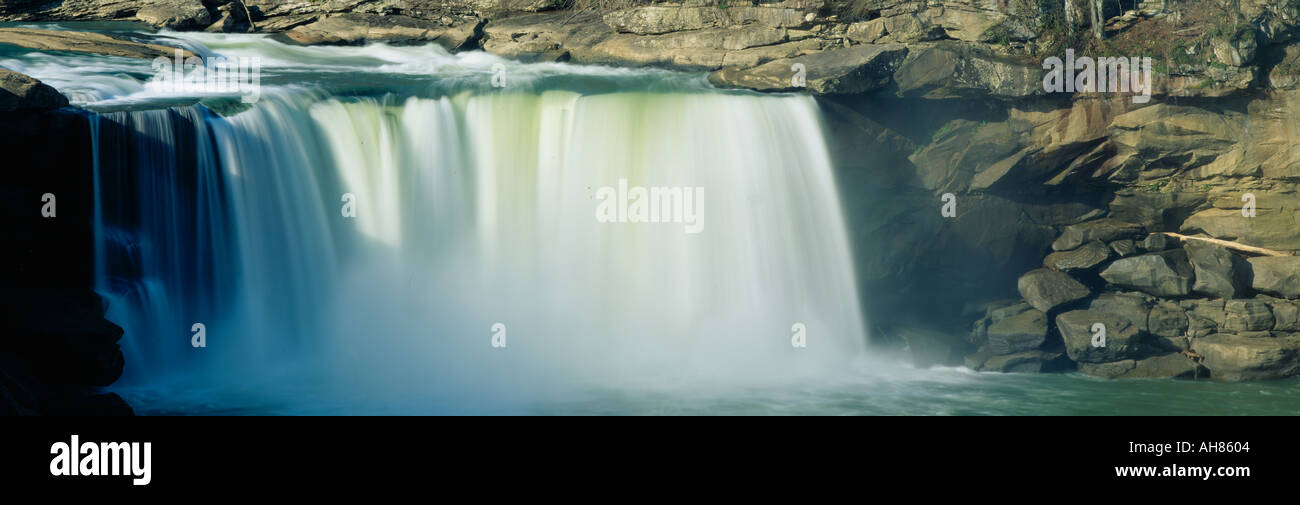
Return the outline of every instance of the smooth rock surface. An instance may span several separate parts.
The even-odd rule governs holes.
[[[1203,363],[1211,372],[1211,378],[1217,380],[1234,381],[1276,379],[1296,376],[1300,371],[1300,338],[1247,337],[1224,334],[1218,334],[1193,340],[1193,349],[1205,358]]]
[[[1221,298],[1238,298],[1244,296],[1251,283],[1251,265],[1243,258],[1218,245],[1190,239],[1183,247],[1194,270],[1195,279],[1192,288],[1194,292]]]
[[[1138,358],[1146,351],[1142,337],[1142,333],[1125,318],[1096,310],[1078,310],[1062,313],[1056,317],[1056,323],[1065,344],[1066,351],[1070,359],[1078,363],[1103,363]],[[1099,323],[1105,326],[1105,345],[1099,347],[1093,345],[1094,326]]]
[[[1044,266],[1063,272],[1071,272],[1092,269],[1109,259],[1112,254],[1112,249],[1100,241],[1091,241],[1075,249],[1067,251],[1059,251],[1049,254],[1044,260]]]
[[[1263,256],[1248,259],[1252,272],[1252,278],[1251,287],[1256,290],[1284,298],[1293,299],[1300,298],[1300,256]]]
[[[1194,277],[1194,271],[1188,262],[1186,253],[1180,249],[1117,259],[1099,273],[1103,279],[1112,284],[1145,292],[1156,296],[1173,297],[1185,296],[1191,293]]]
[[[1027,302],[1036,309],[1044,313],[1050,313],[1052,309],[1065,303],[1085,298],[1090,294],[1090,290],[1085,286],[1067,274],[1049,269],[1035,269],[1021,276],[1017,282],[1018,291]]]

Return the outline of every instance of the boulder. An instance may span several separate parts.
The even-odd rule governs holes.
[[[1110,379],[1151,378],[1167,378],[1190,379],[1204,378],[1209,376],[1209,370],[1185,355],[1178,353],[1172,353],[1138,360],[1131,359],[1105,363],[1080,363],[1078,367],[1079,371],[1088,375]]]
[[[253,25],[248,18],[244,9],[236,2],[231,2],[217,8],[216,19],[211,25],[204,29],[205,32],[215,33],[248,32],[253,29]],[[285,31],[283,29],[274,31]]]
[[[1192,345],[1194,351],[1204,357],[1203,363],[1211,372],[1211,378],[1216,380],[1235,381],[1274,379],[1290,377],[1300,374],[1300,338],[1294,337],[1284,338],[1252,337],[1224,334],[1217,334],[1206,337],[1195,339]]]
[[[798,57],[775,60],[752,68],[727,67],[708,74],[708,81],[719,87],[746,88],[761,91],[791,91],[805,89],[818,94],[852,94],[867,93],[881,88],[888,84],[895,69],[907,53],[907,47],[900,44],[889,44],[877,45],[864,44],[846,48],[823,51]],[[795,81],[797,65],[802,65],[804,72],[804,86]]]
[[[1240,194],[1223,202],[1217,202],[1214,207],[1197,211],[1185,219],[1180,226],[1180,233],[1190,235],[1203,234],[1215,238],[1233,241],[1248,245],[1283,251],[1300,249],[1300,226],[1295,226],[1300,220],[1300,194],[1288,188],[1282,191],[1272,192],[1257,191],[1257,215],[1247,218],[1242,216]],[[1291,177],[1295,166],[1289,164],[1289,156],[1282,155],[1266,163],[1258,159],[1243,158],[1227,165],[1231,167],[1251,167],[1252,173],[1231,176],[1238,179],[1253,180]],[[1287,133],[1275,132],[1266,137],[1247,140],[1238,138],[1233,140],[1246,144],[1250,142],[1274,142],[1289,143]],[[1279,128],[1259,125],[1260,129]],[[1228,156],[1218,156],[1222,160]]]
[[[1065,354],[1059,351],[1030,350],[1008,355],[992,356],[984,363],[980,370],[988,372],[1017,373],[1044,373],[1067,370],[1072,366],[1071,362],[1066,358]]]
[[[1194,277],[1194,271],[1188,262],[1186,253],[1180,249],[1117,259],[1100,272],[1100,276],[1109,283],[1163,297],[1176,297],[1190,295]]]
[[[1060,237],[1052,244],[1052,249],[1058,251],[1075,249],[1087,242],[1098,240],[1106,242],[1123,239],[1130,239],[1142,233],[1142,226],[1110,218],[1104,218],[1096,220],[1067,226]]]
[[[1019,278],[1017,284],[1018,291],[1027,302],[1036,309],[1044,313],[1050,313],[1053,308],[1069,302],[1085,298],[1090,294],[1090,290],[1085,286],[1067,274],[1052,270],[1039,268],[1026,273]]]
[[[845,35],[848,39],[858,43],[869,44],[874,43],[881,39],[886,33],[885,21],[882,17],[870,20],[852,23],[846,28]]]
[[[1199,299],[1197,300],[1185,300],[1180,302],[1180,306],[1185,309],[1188,317],[1188,336],[1192,338],[1204,337],[1219,332],[1222,325],[1226,320],[1225,300],[1209,300]]]
[[[1175,338],[1186,334],[1189,325],[1187,313],[1176,304],[1168,301],[1158,301],[1151,309],[1147,321],[1146,331],[1158,337],[1169,338]]]
[[[20,73],[0,68],[0,112],[27,111],[38,111],[56,109],[68,105],[68,99],[53,88],[36,79]]]
[[[1273,330],[1279,331],[1290,332],[1300,331],[1300,304],[1283,300],[1269,298],[1266,300],[1273,315],[1274,319],[1274,325]]]
[[[1264,256],[1248,259],[1252,273],[1251,288],[1266,293],[1290,299],[1300,298],[1300,256]]]
[[[1222,326],[1223,330],[1232,332],[1249,331],[1264,331],[1272,329],[1275,321],[1269,306],[1262,301],[1254,300],[1226,300],[1225,305],[1226,318]]]
[[[308,24],[296,27],[284,33],[290,40],[303,45],[320,44],[357,45],[373,42],[383,42],[393,44],[414,44],[434,42],[448,49],[459,49],[474,39],[477,26],[473,23],[463,23],[452,26],[445,26],[441,23],[399,15],[383,15],[356,13],[344,13],[330,16]]]
[[[1243,258],[1234,254],[1224,247],[1203,241],[1190,240],[1183,246],[1194,271],[1193,291],[1199,293],[1221,298],[1238,298],[1244,296],[1251,283],[1251,265]]]
[[[142,7],[136,12],[136,19],[163,28],[178,30],[204,29],[213,23],[213,18],[211,14],[200,0],[153,0],[148,4]]]
[[[987,330],[987,347],[994,355],[1005,355],[1039,348],[1046,341],[1047,329],[1047,315],[1041,311],[1032,308],[1028,308],[1018,314],[1004,318],[991,324]]]
[[[1194,339],[1220,332],[1220,322],[1201,316],[1192,314],[1188,314],[1188,325],[1187,336]]]
[[[1109,313],[1089,309],[1065,312],[1056,317],[1056,323],[1065,344],[1065,349],[1070,359],[1078,363],[1102,363],[1139,358],[1146,349],[1142,337],[1142,332],[1125,318]],[[1105,327],[1105,344],[1099,347],[1093,345],[1094,326],[1099,323]]]
[[[1126,257],[1137,253],[1137,249],[1135,241],[1131,239],[1122,239],[1113,241],[1108,244],[1118,257]]]
[[[46,387],[86,388],[108,386],[120,378],[124,365],[124,357],[118,342],[123,335],[123,329],[102,317],[102,303],[97,295],[74,296],[62,295],[27,294],[27,299],[11,301],[9,305],[0,310],[0,326],[7,335],[23,337],[0,340],[0,356],[12,356],[21,359],[24,364],[24,372]]]
[[[1102,242],[1094,240],[1074,249],[1066,251],[1057,251],[1049,254],[1044,260],[1044,266],[1063,272],[1069,272],[1092,269],[1110,258],[1112,250]]]
[[[1147,331],[1150,312],[1155,302],[1153,298],[1142,293],[1134,292],[1109,292],[1099,294],[1096,298],[1088,302],[1088,309],[1107,313],[1123,318],[1134,326],[1140,331]]]
[[[1154,252],[1163,251],[1175,246],[1177,242],[1170,237],[1162,233],[1151,233],[1144,238],[1139,245],[1142,250],[1149,252]]]

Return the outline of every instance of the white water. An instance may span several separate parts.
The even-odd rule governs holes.
[[[560,399],[594,389],[634,392],[658,388],[708,390],[779,385],[843,373],[864,354],[864,334],[844,226],[814,100],[805,96],[763,96],[709,91],[681,75],[572,66],[510,64],[519,89],[492,92],[467,84],[500,60],[481,54],[448,55],[429,48],[291,48],[262,39],[199,35],[190,44],[229,56],[257,53],[284,66],[263,71],[271,80],[294,69],[385,76],[440,72],[415,95],[346,96],[294,82],[273,85],[254,107],[225,118],[196,108],[111,112],[96,116],[100,187],[100,291],[109,298],[109,318],[125,327],[128,370],[121,385],[150,389],[182,409],[219,409],[230,405],[183,405],[234,394],[247,408],[294,413],[324,402],[351,412],[491,412]],[[703,188],[701,233],[686,233],[682,223],[599,223],[596,192],[621,180],[633,186]],[[142,104],[155,97],[141,89],[86,91],[87,105]],[[190,347],[192,324],[206,325],[207,348]],[[356,195],[357,218],[342,217],[343,193]],[[793,324],[806,326],[807,348],[791,347]],[[639,83],[623,93],[590,93],[622,81]],[[496,323],[505,325],[507,348],[490,345]],[[555,90],[565,77],[599,80]]]

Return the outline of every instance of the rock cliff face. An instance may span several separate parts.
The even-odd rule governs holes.
[[[130,415],[132,409],[116,394],[100,392],[99,388],[114,383],[123,372],[124,358],[117,342],[123,335],[122,329],[104,319],[101,299],[91,290],[93,274],[91,161],[89,143],[89,125],[84,114],[67,108],[54,111],[25,110],[0,112],[0,147],[6,154],[6,181],[0,189],[0,204],[6,220],[5,247],[0,248],[0,298],[6,301],[0,309],[0,415],[24,414],[85,415]]]
[[[557,0],[69,0],[61,2],[10,1],[0,7],[2,20],[131,19],[174,29],[271,33],[300,44],[437,43],[451,49],[478,49],[520,60],[666,67],[706,72],[713,85],[771,92],[809,92],[819,96],[853,241],[869,321],[876,344],[909,348],[918,363],[962,364],[985,371],[1046,371],[1073,369],[1105,377],[1177,376],[1240,380],[1295,375],[1294,302],[1300,292],[1292,256],[1263,256],[1163,234],[1211,238],[1291,254],[1300,249],[1300,60],[1300,2],[1292,0],[1186,0],[1106,2],[1104,39],[1094,38],[1085,1],[951,0],[561,1]],[[1077,92],[1051,92],[1053,60],[1123,57],[1131,65],[1126,91],[1083,87]],[[1107,326],[1107,347],[1091,347],[1093,323]],[[1145,67],[1151,74],[1146,94],[1134,88]]]

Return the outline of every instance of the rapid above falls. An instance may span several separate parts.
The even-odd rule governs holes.
[[[558,65],[509,65],[520,86],[489,90],[469,82],[499,61],[481,54],[434,54],[431,66],[408,48],[296,48],[249,37],[194,35],[186,44],[201,54],[263,54],[269,89],[252,106],[224,107],[218,102],[164,108],[139,106],[157,98],[147,87],[114,82],[123,92],[87,90],[80,97],[91,110],[97,174],[97,287],[109,302],[108,318],[125,327],[126,385],[185,384],[260,396],[274,390],[329,397],[357,412],[456,412],[519,404],[581,388],[726,387],[768,384],[841,372],[864,354],[865,336],[849,248],[816,102],[809,96],[720,92],[679,74]],[[328,83],[352,82],[345,89],[302,81],[313,72]],[[54,62],[30,58],[29,67]],[[206,347],[192,346],[201,332]]]

